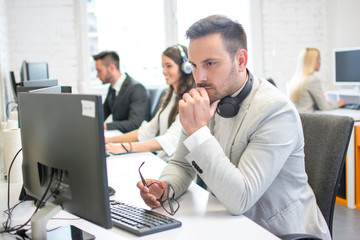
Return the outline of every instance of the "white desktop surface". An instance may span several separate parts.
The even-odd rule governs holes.
[[[338,108],[338,109],[329,110],[319,111],[314,111],[317,113],[327,114],[336,115],[340,115],[353,117],[355,121],[360,121],[360,110],[354,110],[342,108]]]
[[[52,229],[60,226],[72,224],[96,236],[96,239],[151,239],[155,240],[164,239],[229,239],[280,239],[275,236],[252,221],[244,216],[233,216],[228,213],[223,205],[213,196],[193,182],[188,191],[178,199],[180,205],[180,209],[173,217],[182,222],[182,226],[179,228],[149,235],[140,238],[132,234],[115,227],[108,230],[86,221],[64,211],[62,211],[49,221],[47,228]],[[140,179],[138,172],[138,168],[143,161],[146,161],[141,170],[144,178],[158,178],[162,170],[166,163],[151,153],[136,153],[133,154],[109,157],[107,161],[109,186],[113,187],[116,191],[116,195],[110,198],[115,199],[127,203],[149,209],[145,204],[141,198],[136,184]],[[13,213],[13,225],[23,223],[29,218],[34,210],[33,202],[28,201],[18,206]],[[5,221],[5,215],[3,212],[7,207],[7,185],[4,181],[0,181],[0,211],[1,209],[0,217],[1,223]],[[11,206],[16,202],[22,184],[12,184],[11,189],[12,193]],[[1,234],[0,239],[15,239],[15,237],[8,234]],[[154,210],[166,214],[162,207]]]

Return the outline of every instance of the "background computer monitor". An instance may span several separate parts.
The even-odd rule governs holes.
[[[358,87],[360,84],[360,48],[349,48],[345,49],[334,49],[334,80],[336,85],[353,85]]]
[[[42,79],[38,80],[26,81],[20,83],[21,86],[29,87],[33,86],[34,87],[48,87],[57,86],[58,84],[58,80],[56,79]]]
[[[91,95],[84,95],[37,93],[19,93],[19,111],[21,136],[23,151],[23,183],[27,194],[37,199],[41,199],[50,181],[52,173],[54,174],[51,188],[55,197],[51,197],[48,201],[56,205],[60,205],[67,211],[105,228],[112,227],[109,204],[109,193],[107,181],[107,174],[103,122],[103,112],[101,96]]]
[[[25,92],[29,92],[40,89],[51,88],[56,86],[58,85],[49,86],[48,87],[46,83],[44,86],[38,85],[31,85],[24,84],[26,85],[21,84],[20,86],[17,86],[17,93]],[[72,87],[70,86],[58,86],[60,89],[61,93],[71,93],[72,91]]]
[[[48,64],[47,62],[27,62],[25,59],[22,63],[20,71],[20,75],[21,79],[22,82],[26,81],[35,80],[45,79],[49,79],[49,75]]]

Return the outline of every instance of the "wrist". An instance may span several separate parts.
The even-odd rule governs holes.
[[[135,152],[133,150],[133,146],[131,142],[127,143],[129,144],[129,149],[130,153]]]

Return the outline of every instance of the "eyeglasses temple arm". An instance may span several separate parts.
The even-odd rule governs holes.
[[[144,165],[145,161],[140,165],[139,169],[138,169],[141,180],[144,186],[147,186],[146,182],[143,176],[142,175],[140,170],[143,165]]]

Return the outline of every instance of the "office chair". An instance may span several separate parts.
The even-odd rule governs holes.
[[[150,98],[150,120],[152,119],[158,110],[161,106],[161,100],[163,97],[166,91],[164,91],[168,88],[164,87],[155,87],[153,88],[148,88],[147,90],[149,94]]]
[[[354,123],[354,119],[350,117],[322,114],[300,113],[300,117],[302,122],[303,127],[305,147],[304,146],[305,158],[305,169],[308,176],[308,181],[314,192],[316,197],[317,203],[326,221],[332,236],[332,227],[335,204],[336,197],[340,179],[344,169],[344,164],[348,146]],[[306,234],[289,234],[280,238],[284,240],[320,239]]]

